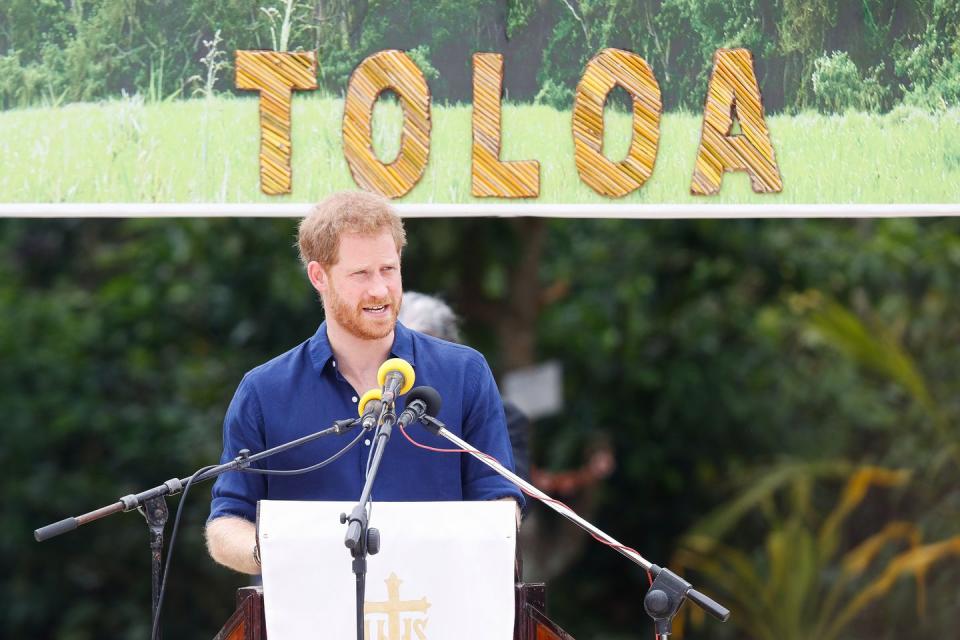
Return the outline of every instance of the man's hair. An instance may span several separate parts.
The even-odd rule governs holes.
[[[310,261],[316,261],[325,268],[335,265],[339,258],[340,237],[346,233],[373,235],[383,231],[389,232],[393,237],[399,254],[407,242],[402,220],[385,198],[371,193],[360,191],[348,191],[333,194],[314,206],[310,213],[300,222],[298,233],[298,245],[301,262],[306,266]]]
[[[460,336],[457,317],[451,308],[444,302],[438,298],[417,292],[405,292],[398,319],[403,324],[409,328],[451,342],[460,343]]]

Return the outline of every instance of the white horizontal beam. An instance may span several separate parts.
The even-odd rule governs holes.
[[[618,204],[549,204],[517,203],[443,204],[396,203],[396,208],[403,217],[414,218],[455,217],[515,217],[648,219],[825,218],[949,217],[960,216],[960,203],[940,204]],[[309,211],[311,203],[195,203],[56,203],[0,203],[0,218],[14,217],[29,218],[165,218],[232,217],[299,218]]]

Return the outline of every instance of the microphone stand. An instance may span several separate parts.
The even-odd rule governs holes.
[[[158,496],[145,501],[138,510],[145,518],[149,532],[149,541],[151,552],[151,594],[152,598],[151,619],[155,619],[157,615],[162,579],[162,564],[164,531],[169,515],[169,509],[164,497]],[[156,640],[160,640],[159,630]]]
[[[191,476],[174,478],[162,484],[142,492],[121,497],[118,501],[82,515],[67,518],[34,530],[34,536],[39,543],[115,513],[139,510],[145,517],[149,531],[151,559],[152,617],[156,617],[162,578],[162,564],[163,534],[169,513],[164,497],[181,493]],[[231,461],[211,468],[195,477],[194,483],[211,479],[229,471],[241,471],[258,461],[329,435],[341,435],[361,423],[360,419],[349,418],[336,421],[328,428],[255,454],[246,449],[240,450],[238,456]]]
[[[644,609],[654,621],[658,637],[665,638],[671,634],[672,621],[686,597],[720,621],[728,620],[730,611],[704,594],[692,588],[691,584],[670,570],[651,563],[634,550],[628,548],[600,529],[581,517],[575,512],[509,470],[493,458],[480,451],[464,440],[448,430],[444,424],[432,416],[424,414],[420,419],[429,431],[444,438],[472,456],[599,540],[607,544],[619,553],[641,567],[653,577],[653,582],[644,599]]]
[[[384,404],[380,419],[380,426],[374,438],[371,461],[367,471],[365,481],[358,504],[354,507],[349,516],[345,513],[341,513],[339,522],[349,524],[345,538],[345,546],[349,549],[353,559],[352,568],[356,582],[356,622],[357,640],[364,640],[364,617],[365,581],[367,570],[367,554],[374,555],[380,551],[380,534],[378,529],[368,527],[369,519],[368,506],[372,490],[385,449],[391,435],[396,418],[394,411],[394,403]]]

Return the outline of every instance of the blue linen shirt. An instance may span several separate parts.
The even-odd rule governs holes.
[[[234,459],[242,448],[256,453],[331,426],[335,420],[357,415],[357,399],[365,390],[357,390],[338,372],[324,322],[309,340],[245,374],[228,409],[224,422],[222,463]],[[440,340],[408,329],[397,322],[391,356],[405,359],[415,368],[415,386],[430,385],[440,393],[443,403],[438,418],[454,433],[513,470],[512,451],[506,429],[502,402],[491,372],[483,356],[471,348]],[[386,447],[372,493],[374,500],[392,501],[487,500],[510,496],[523,505],[523,497],[517,488],[468,454],[437,453],[413,447],[396,428]],[[298,476],[273,476],[236,472],[223,473],[213,485],[210,520],[231,514],[255,522],[258,499],[357,501],[363,487],[368,456],[373,439],[372,432],[346,455],[320,470]],[[333,455],[358,434],[355,429],[345,435],[324,437],[261,461],[257,466],[268,469],[293,469],[307,467]],[[439,448],[452,448],[452,444],[417,424],[407,427],[407,434],[420,443]],[[397,416],[404,405],[402,396],[397,403]]]

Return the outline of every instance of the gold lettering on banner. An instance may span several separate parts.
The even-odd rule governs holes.
[[[662,109],[661,92],[650,67],[642,57],[629,51],[609,48],[602,51],[588,62],[576,90],[573,113],[573,131],[575,163],[582,181],[602,196],[622,197],[641,187],[652,174],[658,148],[660,116]],[[626,158],[615,164],[603,155],[603,120],[605,103],[609,94],[617,85],[630,93],[633,107],[632,134],[630,146]]]
[[[259,91],[260,151],[259,157],[261,190],[268,195],[277,195],[291,192],[292,186],[291,98],[293,90],[312,90],[317,88],[315,55],[311,52],[297,53],[237,50],[235,54],[235,84],[238,89]]]
[[[422,177],[428,163],[431,127],[430,94],[425,78],[411,58],[402,51],[389,50],[376,53],[363,60],[350,77],[346,96],[342,129],[345,155],[355,183],[360,187],[377,192],[389,198],[397,198],[409,192]],[[373,148],[372,120],[374,106],[381,93],[391,89],[399,97],[403,112],[403,124],[399,153],[392,163],[384,164],[378,159]]]
[[[539,196],[539,163],[535,161],[501,161],[501,109],[503,70],[503,55],[494,53],[475,53],[473,57],[472,166],[472,196],[479,197],[531,198]]]
[[[782,180],[765,120],[760,92],[754,70],[752,54],[746,49],[719,49],[715,54],[712,74],[709,82],[700,143],[690,190],[693,195],[710,195],[719,193],[724,171],[746,171],[749,175],[753,191],[759,193],[773,193],[782,191]],[[735,117],[739,121],[742,134],[730,135]]]
[[[401,601],[399,592],[402,581],[393,572],[385,581],[387,588],[387,600],[378,602],[365,601],[364,605],[365,623],[365,640],[426,640],[425,630],[428,620],[425,616],[415,617],[406,616],[401,620],[401,614],[425,614],[430,605],[426,598],[415,600]],[[371,620],[366,618],[378,614],[387,616],[385,625],[383,619]],[[375,636],[371,634],[372,628],[371,623],[375,623],[377,632]],[[401,621],[403,625],[403,632],[401,632]],[[386,635],[383,627],[386,626]]]

